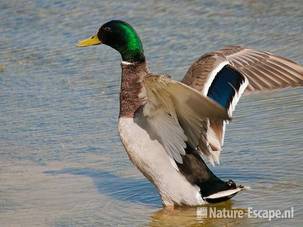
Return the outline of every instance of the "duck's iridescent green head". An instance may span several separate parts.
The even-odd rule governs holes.
[[[117,50],[121,55],[123,61],[132,62],[141,62],[145,61],[144,53],[142,44],[140,39],[134,28],[127,23],[123,21],[117,20],[112,20],[102,25],[97,34],[87,39],[80,41],[77,46],[80,47],[84,47],[93,45],[104,44],[109,46]]]

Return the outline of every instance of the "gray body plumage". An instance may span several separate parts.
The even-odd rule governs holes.
[[[144,175],[147,178],[155,185],[160,194],[162,201],[166,206],[175,204],[184,205],[192,205],[190,206],[200,205],[204,203],[201,196],[199,187],[191,184],[186,179],[176,168],[172,163],[173,161],[166,153],[162,144],[158,140],[152,139],[148,127],[144,121],[144,117],[142,117],[142,112],[133,118],[120,117],[118,127],[122,142],[127,152],[130,159],[133,163]]]

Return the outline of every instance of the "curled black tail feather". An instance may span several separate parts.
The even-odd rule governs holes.
[[[231,180],[225,182],[216,176],[207,166],[203,160],[200,156],[197,150],[191,147],[187,144],[186,150],[186,155],[182,156],[183,164],[176,163],[180,171],[191,184],[199,186],[202,199],[216,193],[237,188],[236,184]],[[206,199],[206,201],[211,202],[219,202],[224,201],[229,199],[234,195],[232,195],[222,197],[213,199]]]

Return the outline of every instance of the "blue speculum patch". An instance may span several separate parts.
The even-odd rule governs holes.
[[[211,85],[208,91],[208,92],[207,96],[213,99],[214,100],[222,106],[228,109],[235,95],[239,90],[241,85],[244,81],[244,77],[237,71],[230,67],[231,66],[226,65],[218,72]]]

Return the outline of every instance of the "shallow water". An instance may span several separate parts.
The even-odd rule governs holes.
[[[75,48],[75,42],[94,33],[101,24],[113,18],[123,19],[134,25],[143,40],[146,56],[153,71],[167,73],[176,79],[181,79],[189,65],[203,53],[231,44],[239,44],[280,54],[303,64],[303,25],[303,6],[301,1],[255,1],[251,0],[221,1],[150,1],[146,3],[139,1],[45,1],[39,0],[33,1],[1,0],[0,5],[0,180],[0,226],[200,226],[269,225],[282,226],[288,225],[303,226],[302,176],[303,150],[303,88],[285,90],[243,97],[237,107],[232,124],[228,125],[224,149],[220,166],[212,168],[216,174],[224,179],[232,179],[238,183],[251,186],[251,190],[240,194],[228,202],[216,205],[218,209],[248,208],[263,209],[288,209],[294,206],[294,219],[275,220],[239,218],[235,219],[218,219],[201,217],[197,208],[181,208],[174,211],[163,210],[159,197],[153,187],[130,163],[120,142],[116,127],[117,122],[120,73],[120,55],[107,47]]]

